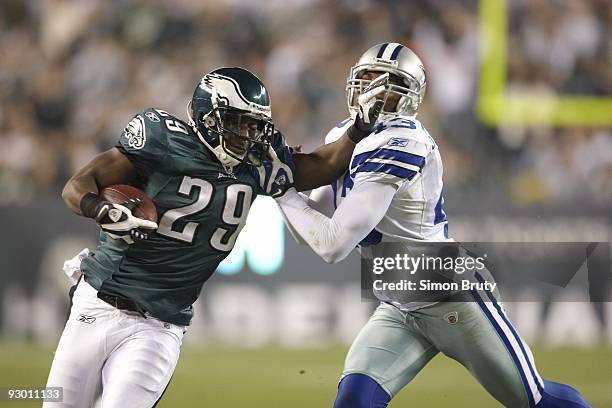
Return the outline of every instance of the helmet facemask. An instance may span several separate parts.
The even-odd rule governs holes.
[[[387,120],[395,116],[400,115],[415,116],[422,100],[421,95],[416,89],[420,88],[417,82],[405,76],[400,76],[394,73],[390,73],[402,79],[403,84],[401,85],[390,83],[386,86],[386,90],[381,95],[379,99],[384,101],[383,109],[379,117],[379,121]],[[348,107],[352,118],[359,112],[358,98],[366,87],[372,82],[372,80],[359,78],[366,72],[383,72],[375,68],[370,70],[362,69],[357,72],[352,72],[347,81],[347,97]],[[389,98],[393,99],[397,97],[397,103],[393,106],[389,106]]]
[[[245,163],[257,166],[261,165],[272,139],[274,132],[274,125],[272,121],[263,115],[231,107],[215,107],[208,115],[201,115],[196,124],[198,128],[203,128],[210,133],[217,134],[218,146],[212,146],[215,150],[220,149],[232,159],[233,164]]]

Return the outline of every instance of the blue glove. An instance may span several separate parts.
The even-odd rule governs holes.
[[[287,190],[294,186],[294,182],[295,164],[293,158],[293,149],[286,146],[284,148],[284,161],[279,158],[274,149],[270,145],[268,152],[261,165],[257,166],[250,166],[252,174],[266,194],[277,199],[283,196]]]

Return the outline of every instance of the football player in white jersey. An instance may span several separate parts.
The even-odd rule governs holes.
[[[372,102],[370,98],[361,98],[364,89],[374,82],[385,82],[385,90],[376,97],[384,101],[383,109],[370,135],[357,144],[348,171],[330,187],[319,188],[308,197],[297,193],[287,182],[285,175],[290,165],[273,158],[267,168],[269,174],[259,176],[269,184],[264,188],[282,190],[274,194],[292,232],[327,262],[341,262],[356,246],[370,248],[374,253],[386,242],[448,241],[448,226],[442,194],[442,160],[436,143],[416,116],[426,90],[425,69],[419,57],[407,47],[397,43],[385,43],[369,48],[351,70],[347,82],[347,100],[351,118],[339,123],[326,137],[327,144],[333,141],[355,122],[362,121]],[[458,292],[439,302],[398,304],[385,302],[384,292],[375,294],[383,301],[355,339],[347,355],[334,408],[384,407],[440,351],[464,365],[491,395],[506,407],[589,407],[579,392],[570,386],[542,380],[536,370],[531,352],[512,326],[494,292]],[[331,201],[334,207],[326,211],[325,201]]]

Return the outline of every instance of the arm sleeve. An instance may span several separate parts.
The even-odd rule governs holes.
[[[333,202],[333,192],[331,186],[322,186],[312,191],[309,196],[302,193],[298,193],[300,197],[306,201],[308,206],[312,207],[315,210],[329,217],[333,215],[334,211]],[[307,243],[293,227],[284,214],[283,216],[286,225],[291,235],[298,244],[306,245]]]
[[[335,209],[334,206],[334,192],[331,185],[319,187],[311,191],[309,195],[299,193],[302,198],[307,201],[308,205],[317,211],[329,217],[333,215]],[[329,131],[325,138],[325,144],[331,143],[341,137],[348,125],[353,120],[347,119],[341,122]],[[297,232],[286,217],[284,217],[286,225],[290,233],[297,243],[302,244],[306,244],[306,242]]]
[[[308,205],[308,200],[293,190],[288,191],[278,202],[287,222],[312,249],[316,253],[329,263],[334,263],[346,258],[362,239],[366,237],[384,216],[397,189],[394,184],[374,182],[364,182],[358,184],[342,202],[331,218],[325,216]]]
[[[333,195],[333,190],[331,185],[326,185],[315,189],[309,194],[308,199],[309,206],[327,216],[330,217],[334,214]]]

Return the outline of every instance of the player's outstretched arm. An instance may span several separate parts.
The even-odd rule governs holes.
[[[304,191],[313,189],[331,183],[341,176],[348,167],[354,149],[356,145],[345,133],[341,138],[334,142],[320,147],[313,152],[308,154],[294,154],[294,158],[296,170],[295,177],[295,188],[299,191]]]
[[[134,166],[127,157],[116,148],[112,148],[96,156],[88,163],[75,173],[67,182],[62,192],[62,197],[70,209],[77,214],[82,215],[81,202],[84,196],[88,193],[98,194],[101,189],[107,186],[115,184],[124,184],[132,180],[135,175],[135,170]]]
[[[308,205],[308,200],[293,189],[289,189],[284,195],[277,200],[286,221],[291,227],[310,247],[316,253],[329,263],[338,262],[347,257],[350,252],[371,232],[384,216],[394,196],[397,187],[393,184],[374,182],[366,182],[358,184],[342,202],[331,218],[325,216]]]
[[[383,107],[384,101],[375,99],[379,94],[385,90],[389,80],[389,74],[384,74],[373,80],[358,98],[359,106],[359,112],[353,124],[349,127],[344,135],[334,142],[320,147],[310,154],[294,154],[295,168],[295,188],[299,191],[309,190],[332,183],[346,171],[356,144],[371,133]]]
[[[293,185],[294,166],[290,149],[286,148],[283,154],[285,161],[281,160],[270,146],[268,153],[271,159],[263,162],[262,166],[254,167],[253,174],[264,191],[275,198],[293,235],[300,241],[304,241],[320,256],[328,263],[338,262],[348,256],[351,250],[371,232],[384,216],[394,196],[398,186],[396,182],[376,181],[368,181],[366,176],[356,176],[354,187],[330,218],[311,207],[308,197],[297,192]]]

